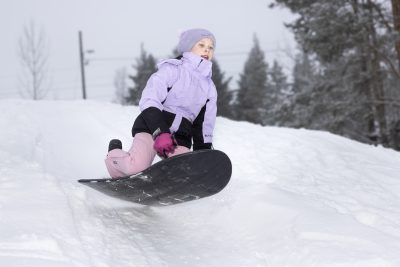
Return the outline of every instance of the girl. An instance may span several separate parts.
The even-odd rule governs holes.
[[[189,152],[193,142],[193,150],[206,149],[212,149],[213,132],[217,110],[217,92],[214,84],[211,79],[212,60],[216,43],[214,35],[206,29],[191,29],[182,33],[178,44],[178,51],[182,56],[175,59],[162,60],[157,66],[159,70],[150,77],[143,91],[139,104],[141,113],[136,119],[132,129],[133,143],[128,152],[123,151],[121,141],[117,139],[110,140],[108,152],[105,162],[110,175],[114,178],[134,174],[142,171],[151,165],[156,154],[163,158],[166,158]]]

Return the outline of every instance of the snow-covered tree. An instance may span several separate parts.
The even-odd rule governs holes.
[[[231,80],[231,77],[225,79],[225,73],[221,71],[220,65],[216,59],[213,59],[212,74],[212,79],[216,87],[218,93],[217,110],[217,116],[229,117],[228,118],[232,117],[232,108],[233,110],[232,101],[232,91],[230,91],[229,84]]]
[[[400,88],[389,87],[388,79],[392,79],[397,70],[392,62],[396,39],[393,29],[390,7],[382,1],[368,0],[339,0],[335,1],[323,0],[275,0],[279,4],[285,6],[298,15],[297,19],[289,25],[300,45],[301,49],[313,56],[318,67],[318,75],[317,84],[313,87],[310,100],[314,102],[309,126],[332,131],[362,141],[390,145],[390,126],[394,116],[400,113],[400,108],[393,109],[393,102],[400,104],[399,99],[387,98]],[[400,84],[400,77],[397,84]]]
[[[266,111],[265,110],[264,102],[267,91],[267,81],[268,65],[265,60],[265,56],[260,47],[258,38],[255,35],[253,40],[254,44],[245,63],[243,73],[240,74],[239,85],[236,102],[236,112],[235,118],[238,119],[261,124]]]
[[[127,98],[127,103],[135,105],[138,105],[141,97],[142,92],[145,87],[147,82],[150,77],[156,70],[156,59],[150,54],[146,52],[142,44],[141,49],[141,53],[140,57],[136,60],[136,64],[132,66],[136,71],[135,75],[129,77],[133,82],[133,87],[129,88],[129,94]]]
[[[283,107],[289,104],[292,93],[291,93],[289,84],[287,80],[287,77],[280,65],[275,59],[272,66],[269,70],[268,76],[269,76],[266,96],[265,97],[264,105],[266,110],[266,113],[263,120],[263,125],[279,125],[283,124],[286,116],[287,111]]]

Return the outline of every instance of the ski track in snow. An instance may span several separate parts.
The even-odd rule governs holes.
[[[0,122],[2,142],[0,148],[0,266],[52,266],[118,267],[133,266],[294,266],[363,267],[400,266],[400,153],[387,149],[365,145],[324,132],[260,126],[218,118],[215,134],[215,147],[227,153],[233,162],[233,177],[227,188],[215,196],[170,207],[152,208],[113,199],[76,183],[77,179],[102,177],[107,175],[103,162],[108,142],[112,138],[120,138],[127,150],[131,142],[130,127],[138,112],[137,108],[90,101],[42,101],[2,100],[0,104]]]

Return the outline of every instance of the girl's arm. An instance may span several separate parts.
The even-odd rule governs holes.
[[[155,132],[160,133],[169,132],[169,127],[164,121],[162,113],[163,107],[162,103],[167,96],[168,92],[168,87],[171,87],[177,78],[177,73],[176,66],[172,64],[162,64],[159,68],[159,70],[150,77],[143,91],[139,104],[140,108],[142,112],[141,114],[148,128],[153,135]]]

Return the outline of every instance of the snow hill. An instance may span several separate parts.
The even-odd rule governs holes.
[[[133,121],[138,114],[138,108],[91,101],[42,101],[0,100],[0,267],[75,267],[190,266],[276,266],[361,267],[400,266],[400,153],[385,148],[366,145],[324,132],[260,126],[217,118],[214,147],[229,154],[233,163],[233,177],[226,189],[216,196],[169,207],[150,208],[114,199],[78,184],[76,180],[82,178],[98,178],[108,175],[103,162],[110,138],[120,138],[127,149],[131,141],[130,130]]]

